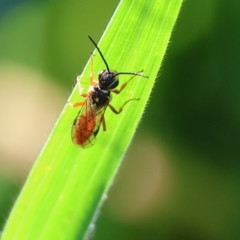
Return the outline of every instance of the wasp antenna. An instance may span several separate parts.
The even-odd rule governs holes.
[[[137,73],[131,72],[119,72],[114,75],[114,77],[118,75],[123,75],[124,74],[129,75],[133,75],[140,76],[146,78],[148,78],[148,76],[146,76],[140,73],[141,72],[143,72],[141,71],[139,72],[135,72]]]
[[[102,53],[97,45],[93,39],[89,36],[88,36],[90,40],[94,45],[97,49],[101,57],[105,64],[108,71],[109,73],[110,71],[110,70],[106,60],[105,59]]]

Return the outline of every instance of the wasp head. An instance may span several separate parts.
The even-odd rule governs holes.
[[[104,70],[100,72],[98,76],[99,84],[100,88],[104,90],[110,90],[114,89],[118,86],[119,82],[119,79],[116,71],[112,71]]]

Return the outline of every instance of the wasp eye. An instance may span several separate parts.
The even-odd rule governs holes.
[[[100,82],[105,72],[105,70],[103,70],[99,72],[98,77],[98,79]]]
[[[104,90],[111,90],[117,87],[119,83],[119,80],[117,75],[116,77],[116,72],[114,71],[110,71],[104,70],[100,72],[98,76],[99,84],[100,88],[102,88]]]

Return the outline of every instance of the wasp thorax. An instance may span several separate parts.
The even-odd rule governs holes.
[[[119,80],[118,75],[115,74],[118,72],[112,71],[104,70],[100,72],[98,76],[99,84],[100,88],[105,90],[109,90],[113,89],[117,87],[119,83]]]

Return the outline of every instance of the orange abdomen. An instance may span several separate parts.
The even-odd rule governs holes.
[[[80,117],[76,118],[73,124],[73,130],[72,134],[74,143],[83,147],[87,147],[87,145],[91,144],[91,142],[95,136],[94,135],[94,130],[96,123],[96,117],[91,114],[92,113],[87,113],[87,114],[79,116]]]

